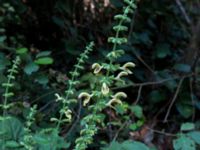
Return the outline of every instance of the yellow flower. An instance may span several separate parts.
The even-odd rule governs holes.
[[[66,117],[68,121],[69,119],[69,123],[71,121],[72,117],[71,113],[72,115],[72,111],[70,110],[68,110],[64,112],[64,113]]]
[[[123,98],[127,98],[127,97],[126,93],[122,92],[117,92],[113,97],[113,98],[118,99]]]
[[[129,74],[130,74],[134,73],[128,68],[134,68],[136,65],[135,64],[131,62],[128,62],[121,67],[119,68],[124,71],[125,71]]]
[[[106,83],[103,83],[101,90],[101,91],[103,95],[107,95],[109,92],[110,91],[109,88]]]
[[[121,80],[121,77],[126,76],[128,76],[128,72],[124,71],[120,72],[117,76],[117,77],[114,78],[117,80]]]
[[[92,65],[92,69],[94,69],[94,74],[98,74],[101,70],[103,67],[97,63],[95,63]]]
[[[84,92],[80,93],[81,94],[77,97],[80,99],[83,99],[83,106],[86,106],[89,102],[91,98],[93,95],[91,94],[86,93],[88,92]]]
[[[122,103],[121,98],[125,98],[128,96],[123,92],[120,92],[116,93],[113,97],[112,95],[112,99],[105,105],[112,107],[114,106],[112,106],[114,102],[115,103],[116,103],[121,105]]]
[[[62,97],[57,93],[55,95],[57,99],[56,98],[56,102],[61,101],[63,101],[64,98]]]

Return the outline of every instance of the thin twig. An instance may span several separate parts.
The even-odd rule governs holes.
[[[180,0],[175,0],[177,5],[178,5],[178,6],[186,21],[190,26],[191,24],[191,20],[186,12],[186,11]]]
[[[133,87],[148,86],[162,84],[169,81],[174,80],[176,80],[181,78],[183,78],[179,76],[179,77],[168,78],[161,80],[157,81],[153,81],[141,83],[133,83],[123,86],[115,88],[112,88],[112,90],[117,90],[125,88]],[[185,78],[190,77],[196,75],[193,73],[190,74],[182,76]]]
[[[137,98],[135,102],[135,106],[139,101],[140,99],[143,86],[142,84],[141,86],[139,86]]]
[[[122,130],[123,130],[128,123],[127,121],[124,123],[123,123],[116,133],[112,141],[115,141],[116,140],[118,136],[121,131]]]
[[[193,107],[193,111],[192,120],[193,122],[195,118],[195,104],[193,92],[193,81],[191,77],[190,80],[189,84],[190,88],[190,95]]]
[[[176,134],[168,133],[161,131],[157,130],[147,127],[147,129],[148,129],[155,133],[162,134],[168,136],[177,137],[177,135]]]
[[[173,98],[167,110],[167,113],[166,114],[163,122],[166,123],[168,119],[168,117],[170,113],[172,107],[175,102],[175,100],[176,100],[180,90],[182,84],[185,78],[186,77],[182,77],[180,80],[175,93]]]
[[[72,131],[73,131],[80,119],[81,109],[82,111],[82,104],[80,100],[79,103],[78,114],[76,118],[76,119],[73,124],[68,131],[64,137],[68,137]]]
[[[134,51],[133,50],[135,57],[136,55],[136,57],[148,70],[153,74],[155,74],[155,72],[143,59]]]

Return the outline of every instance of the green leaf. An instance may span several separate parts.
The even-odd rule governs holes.
[[[161,59],[166,57],[166,56],[171,54],[170,49],[170,45],[165,43],[161,44],[158,44],[156,47],[156,56]]]
[[[16,53],[19,54],[23,54],[27,53],[28,49],[26,48],[20,48],[16,50]]]
[[[123,5],[123,3],[121,1],[117,0],[110,0],[111,4],[112,4],[116,7],[122,7]]]
[[[116,112],[122,115],[123,114],[126,112],[128,107],[127,104],[124,103],[121,105],[122,104],[118,104],[114,107],[116,108]]]
[[[52,19],[55,24],[62,28],[65,28],[65,24],[63,20],[64,19],[59,18],[55,16],[53,16]]]
[[[130,125],[129,128],[130,129],[134,131],[135,131],[139,128],[138,127],[136,123],[134,123]]]
[[[192,131],[186,134],[191,138],[198,144],[200,144],[200,131]]]
[[[173,68],[178,71],[181,72],[187,73],[191,71],[191,66],[186,64],[176,64]]]
[[[186,123],[183,123],[181,126],[181,131],[187,131],[195,129],[195,127],[194,123],[188,123],[190,122]]]
[[[179,103],[177,103],[176,106],[177,109],[180,114],[185,118],[190,118],[188,117],[192,116],[193,112],[193,107],[189,104],[181,102]]]
[[[143,117],[143,111],[141,106],[137,105],[133,106],[130,107],[130,108],[132,112],[133,112],[136,117],[141,118]]]
[[[48,65],[53,63],[53,59],[50,57],[42,57],[44,58],[39,58],[34,61],[36,64],[41,65]]]
[[[173,141],[173,144],[174,150],[196,150],[194,141],[188,137],[184,136],[186,135],[181,135],[181,137]]]
[[[5,54],[0,52],[0,71],[5,69],[8,64],[9,66],[10,62],[6,57]]]
[[[164,100],[165,100],[166,96],[166,95],[163,91],[157,90],[155,90],[151,92],[149,96],[149,100],[153,103],[158,103]]]
[[[8,38],[6,36],[0,36],[0,43],[2,43]]]
[[[102,149],[105,150],[149,150],[149,148],[144,144],[140,142],[134,141],[125,141],[122,143],[120,143],[113,141],[110,145],[109,147]]]
[[[37,77],[36,80],[37,82],[43,85],[46,85],[49,81],[48,76],[42,75],[41,75]]]
[[[63,148],[67,149],[70,145],[70,144],[64,141],[64,138],[63,138],[58,135],[60,133],[55,129],[45,129],[40,132],[34,135],[33,139],[37,144],[39,148],[39,150],[55,150]]]
[[[140,142],[134,141],[126,141],[122,143],[122,148],[125,150],[149,150],[149,148],[144,144]]]
[[[7,148],[16,148],[21,147],[21,145],[15,141],[6,141],[5,146]]]
[[[104,150],[122,150],[122,148],[121,144],[115,141],[113,141],[110,145],[109,147],[105,148],[102,149]]]
[[[43,51],[39,53],[36,55],[36,58],[47,56],[49,56],[51,53],[51,51]]]
[[[28,64],[24,67],[24,72],[29,75],[30,75],[34,72],[37,72],[39,70],[39,66],[32,62]]]
[[[0,120],[0,133],[2,132],[6,134],[6,138],[13,141],[19,141],[19,139],[23,137],[24,133],[24,128],[22,124],[17,118],[13,117],[9,117],[9,118],[2,120]]]

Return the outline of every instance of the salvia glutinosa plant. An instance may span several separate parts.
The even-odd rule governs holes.
[[[15,60],[13,60],[13,64],[11,68],[9,70],[8,68],[7,82],[2,84],[2,87],[4,87],[5,91],[3,95],[4,99],[3,98],[3,102],[4,103],[0,104],[0,107],[2,111],[3,115],[1,116],[0,117],[0,121],[2,124],[0,130],[0,135],[1,139],[0,142],[2,139],[3,143],[3,148],[2,146],[3,150],[5,148],[6,136],[7,133],[5,133],[5,126],[6,126],[5,122],[10,118],[8,114],[8,109],[9,109],[14,105],[13,102],[9,102],[8,99],[15,95],[13,94],[15,93],[11,92],[11,89],[14,85],[13,81],[15,80],[15,76],[18,72],[18,68],[20,63],[20,58],[17,56]]]
[[[34,145],[35,143],[33,139],[33,135],[31,129],[31,127],[35,121],[35,115],[37,112],[37,105],[34,105],[34,106],[30,108],[30,112],[29,113],[26,117],[26,120],[24,130],[24,136],[22,141],[20,142],[21,146],[23,146],[25,149],[30,150],[34,150]]]
[[[92,66],[93,72],[96,79],[92,88],[88,91],[81,92],[78,97],[79,103],[83,100],[83,105],[87,110],[87,114],[83,116],[82,120],[80,122],[82,128],[80,132],[80,136],[76,139],[75,144],[74,150],[85,150],[93,141],[94,135],[97,134],[99,125],[105,127],[104,120],[105,116],[101,111],[107,108],[116,110],[115,105],[123,105],[122,99],[127,97],[126,93],[121,91],[115,92],[111,89],[121,84],[126,84],[124,77],[132,73],[131,68],[135,67],[135,64],[131,62],[128,62],[122,65],[116,63],[115,61],[124,54],[124,50],[119,47],[127,42],[127,38],[123,36],[124,32],[129,30],[126,24],[131,22],[129,15],[134,13],[136,6],[134,0],[124,0],[126,5],[123,9],[123,13],[115,16],[114,18],[118,23],[112,28],[115,32],[115,36],[108,38],[108,42],[112,44],[112,48],[111,52],[107,54],[105,63],[101,63],[95,62]],[[73,117],[71,105],[78,102],[76,97],[75,99],[76,87],[80,82],[79,79],[80,75],[80,71],[84,69],[84,64],[87,60],[90,52],[93,50],[94,44],[92,41],[86,48],[84,52],[77,59],[77,63],[74,67],[74,71],[70,72],[71,78],[68,82],[68,87],[63,96],[57,93],[55,94],[57,103],[58,101],[60,105],[58,116],[51,118],[51,121],[55,122],[56,126],[55,127],[56,130],[48,129],[44,129],[40,132],[42,133],[46,131],[56,131],[55,137],[59,139],[57,131],[61,131],[63,125],[71,122]],[[24,135],[19,145],[26,149],[31,150],[35,149],[37,143],[34,139],[34,132],[31,131],[31,126],[35,123],[36,105],[30,108],[30,111],[26,119],[24,126]],[[7,115],[7,111],[13,104],[8,102],[8,98],[14,95],[10,90],[13,86],[12,82],[15,78],[15,74],[18,72],[17,70],[20,60],[19,56],[13,62],[12,68],[8,70],[9,74],[7,83],[2,84],[4,88],[5,86],[4,100],[2,105],[0,106],[3,110],[3,117],[0,118],[2,121]],[[49,143],[50,145],[53,143]]]
[[[72,79],[68,80],[68,88],[65,92],[65,96],[61,96],[57,93],[54,95],[57,97],[56,101],[62,103],[62,106],[59,113],[60,113],[59,118],[51,118],[51,121],[55,121],[57,124],[57,129],[59,129],[61,124],[71,122],[72,116],[72,112],[70,108],[68,107],[73,103],[77,103],[76,99],[73,99],[72,97],[75,92],[76,85],[80,83],[78,79],[78,78],[80,75],[80,71],[84,69],[84,64],[89,57],[88,56],[93,49],[94,45],[94,42],[90,42],[90,43],[86,48],[82,54],[79,55],[81,56],[77,58],[77,62],[74,66],[74,70],[70,72],[71,76],[71,78]]]
[[[90,92],[81,92],[78,98],[83,100],[83,106],[87,106],[90,113],[81,120],[82,129],[80,132],[80,137],[76,139],[75,144],[75,150],[85,150],[93,141],[93,136],[97,133],[98,129],[98,125],[104,125],[103,120],[106,117],[100,112],[107,107],[115,109],[116,104],[123,105],[122,99],[128,97],[124,92],[120,92],[114,93],[111,89],[117,85],[117,83],[126,84],[122,77],[132,74],[131,68],[135,67],[135,64],[131,62],[128,62],[121,66],[120,64],[115,64],[115,60],[122,56],[124,54],[124,50],[119,48],[119,46],[127,42],[127,38],[122,36],[123,32],[128,30],[126,23],[132,22],[128,15],[134,13],[136,6],[134,0],[123,0],[127,5],[123,10],[123,14],[119,14],[114,17],[119,23],[112,28],[115,32],[115,37],[109,37],[108,40],[109,43],[112,43],[112,52],[108,53],[106,57],[109,61],[108,63],[95,63],[91,66],[94,71],[94,75],[98,77],[95,84],[95,89]]]
[[[12,102],[8,102],[8,99],[13,96],[14,96],[14,93],[10,91],[10,87],[11,89],[14,85],[13,82],[15,79],[15,74],[19,73],[18,72],[18,66],[20,62],[20,58],[17,56],[15,60],[13,60],[13,64],[11,68],[12,69],[8,69],[7,82],[2,84],[2,85],[5,89],[5,91],[3,95],[4,99],[3,102],[4,103],[0,105],[0,108],[4,109],[3,110],[3,116],[4,118],[7,114],[7,110],[14,104]]]

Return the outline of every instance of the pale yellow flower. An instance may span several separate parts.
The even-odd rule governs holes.
[[[123,92],[117,92],[113,97],[113,98],[118,99],[123,98],[127,98],[127,94]]]
[[[92,69],[94,69],[94,74],[97,74],[101,72],[99,71],[101,71],[103,67],[99,64],[98,63],[94,63],[92,66]]]
[[[87,92],[83,92],[79,94],[81,95],[78,96],[79,99],[83,99],[83,106],[86,106],[89,102],[91,98],[93,95],[87,93]]]
[[[106,83],[103,83],[102,86],[101,91],[103,95],[107,95],[109,92],[110,91],[109,88]]]
[[[129,74],[130,74],[134,73],[128,68],[134,68],[136,66],[135,63],[131,62],[128,62],[121,67],[119,68],[124,71],[125,71]]]
[[[117,77],[114,78],[117,80],[121,80],[121,77],[128,76],[128,72],[124,71],[120,72],[117,76]]]
[[[122,92],[120,92],[116,93],[113,97],[112,95],[112,99],[105,105],[112,107],[114,106],[112,106],[114,103],[119,104],[121,105],[122,103],[121,98],[126,98],[127,97],[126,93]]]

